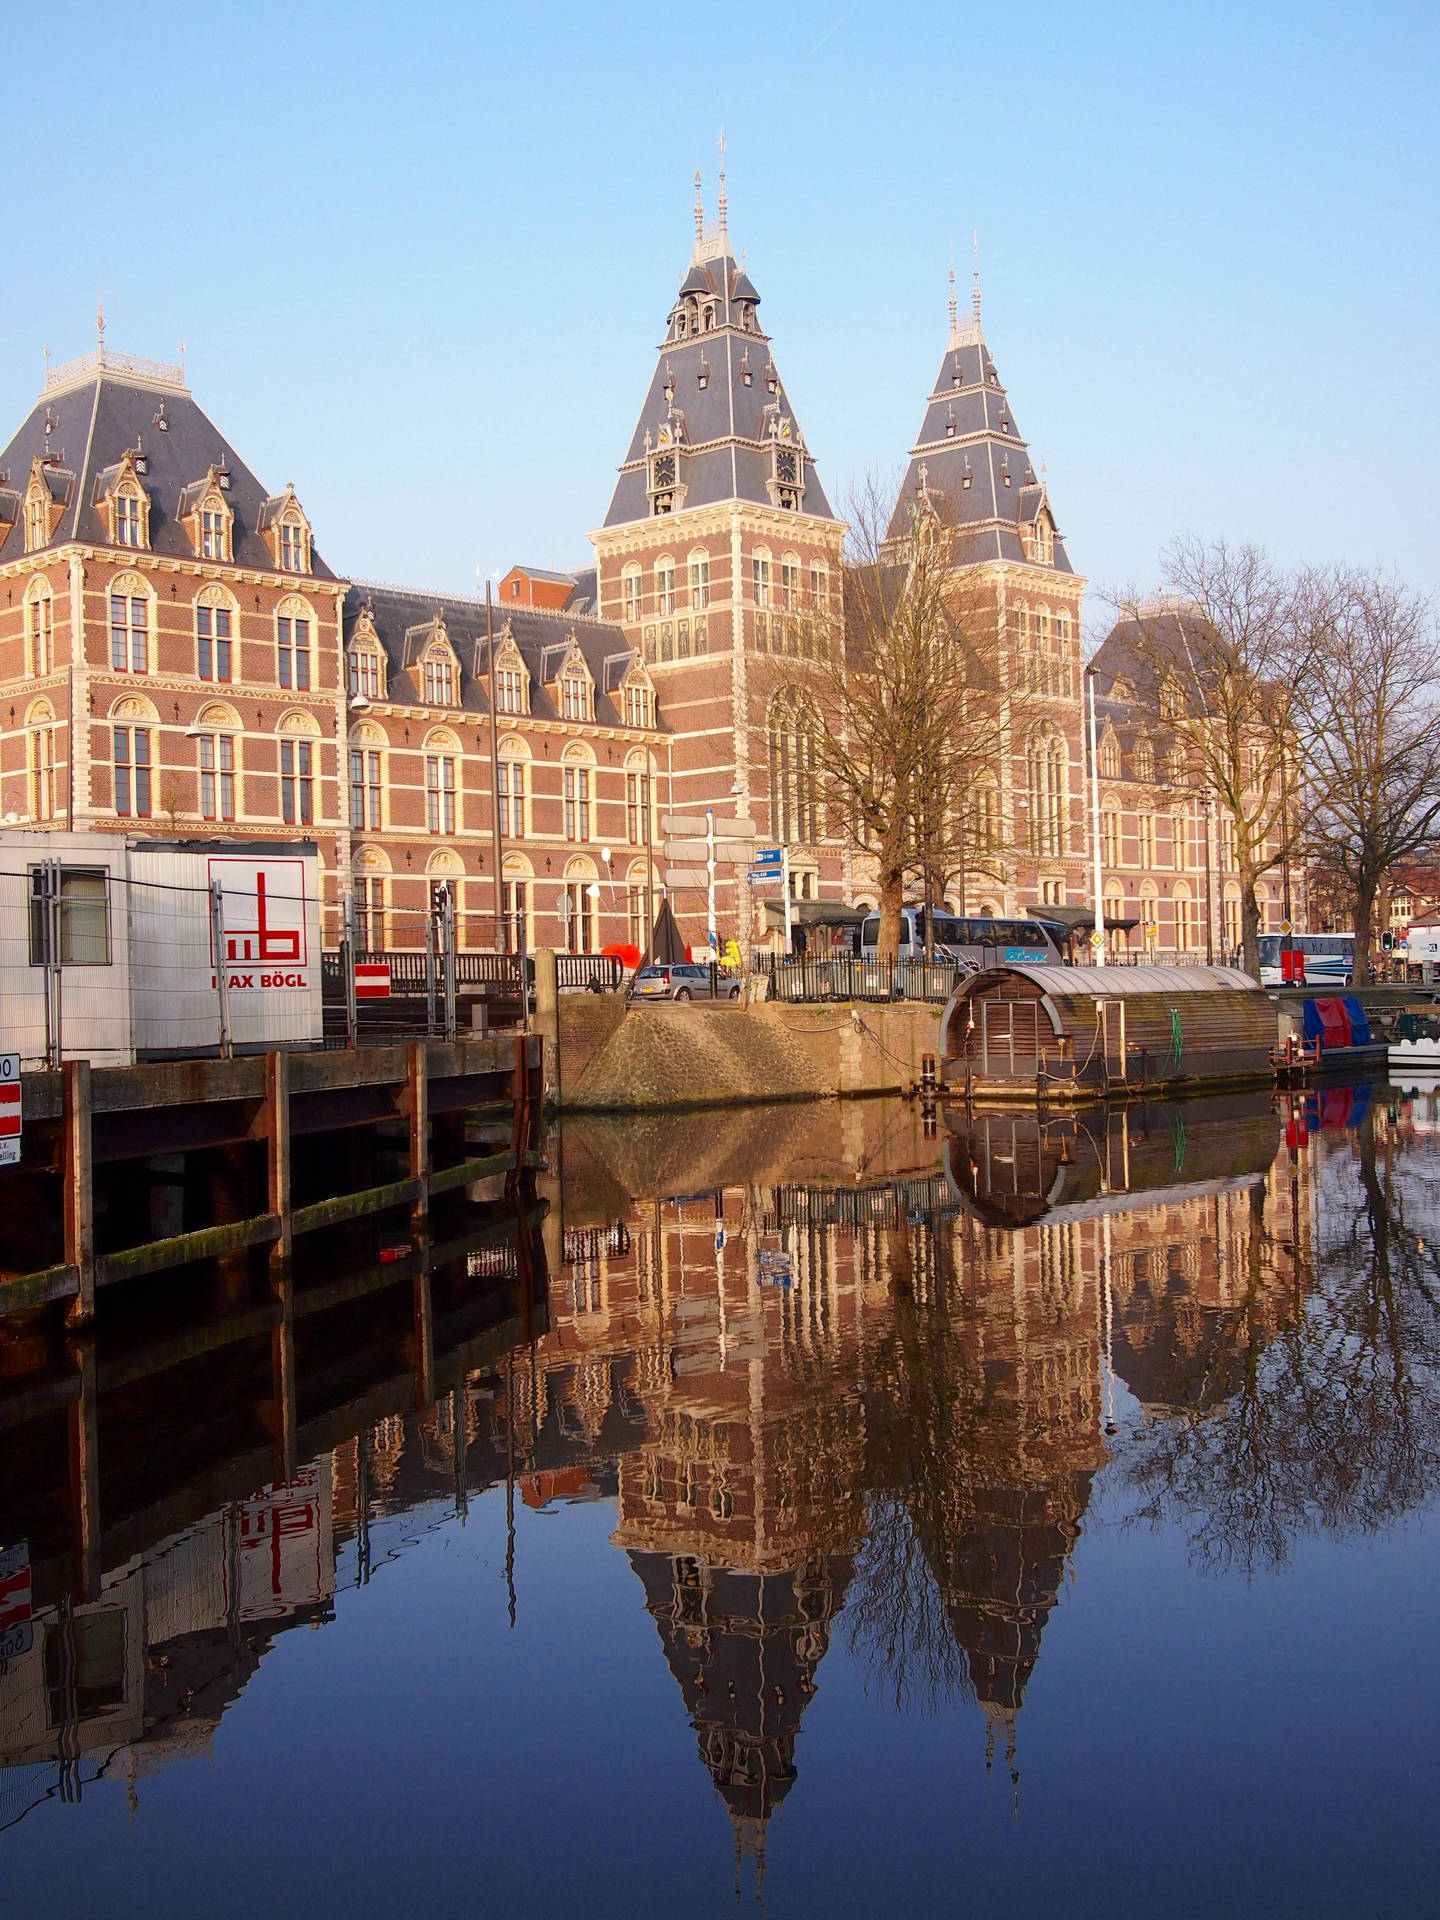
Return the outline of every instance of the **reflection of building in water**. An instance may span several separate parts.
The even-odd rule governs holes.
[[[206,1752],[223,1711],[240,1694],[279,1630],[328,1617],[334,1586],[330,1463],[324,1458],[296,1477],[219,1511],[105,1575],[96,1602],[43,1607],[11,1642],[19,1648],[0,1668],[0,1768],[32,1768],[33,1799],[43,1798],[56,1788],[68,1798],[85,1758],[132,1778],[176,1758]]]

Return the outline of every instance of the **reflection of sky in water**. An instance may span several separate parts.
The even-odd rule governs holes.
[[[534,1350],[491,1356],[431,1409],[350,1425],[290,1489],[235,1502],[105,1568],[105,1603],[127,1614],[125,1651],[69,1627],[67,1673],[36,1642],[25,1726],[14,1718],[22,1660],[0,1678],[0,1823],[8,1911],[155,1913],[732,1912],[736,1874],[769,1913],[1378,1913],[1424,1909],[1435,1876],[1433,1611],[1440,1182],[1433,1095],[1412,1102],[1329,1099],[1276,1117],[1267,1101],[1192,1103],[1096,1119],[939,1115],[873,1104],[566,1129],[564,1199],[549,1227],[551,1325]],[[62,1684],[86,1688],[77,1805],[62,1803],[46,1722]]]

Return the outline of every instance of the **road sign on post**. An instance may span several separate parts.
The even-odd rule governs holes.
[[[391,994],[391,973],[389,961],[356,963],[354,967],[355,998],[389,998]]]
[[[20,1057],[18,1053],[0,1054],[0,1165],[18,1164],[21,1156],[22,1128]]]

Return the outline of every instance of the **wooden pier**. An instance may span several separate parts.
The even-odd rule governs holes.
[[[87,1061],[66,1062],[62,1072],[25,1075],[21,1087],[27,1151],[21,1171],[58,1173],[63,1197],[63,1260],[50,1267],[0,1278],[0,1315],[63,1300],[72,1327],[92,1320],[98,1288],[267,1245],[273,1270],[284,1275],[297,1236],[400,1206],[409,1206],[413,1242],[424,1245],[431,1196],[500,1175],[512,1189],[543,1164],[539,1146],[543,1091],[541,1041],[532,1035],[513,1034],[330,1051],[280,1052],[225,1061],[211,1059],[92,1069]],[[263,1140],[266,1154],[266,1207],[246,1217],[101,1254],[96,1248],[94,1192],[96,1165],[206,1147],[233,1147]],[[297,1136],[396,1120],[407,1125],[410,1161],[405,1178],[295,1206],[292,1196],[292,1140]],[[508,1118],[509,1143],[497,1151],[436,1167],[432,1121],[480,1108]]]

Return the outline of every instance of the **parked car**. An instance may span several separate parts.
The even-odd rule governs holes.
[[[732,975],[717,972],[712,985],[712,973],[709,965],[686,963],[658,964],[640,968],[632,982],[627,996],[632,999],[686,1001],[712,998],[735,1001],[741,997],[741,983]]]

